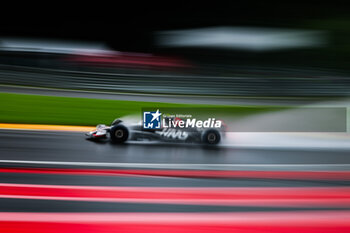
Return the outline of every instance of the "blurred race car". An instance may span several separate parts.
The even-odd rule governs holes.
[[[224,124],[221,128],[194,128],[164,127],[160,129],[153,129],[151,130],[143,128],[142,122],[134,124],[127,123],[120,119],[115,119],[110,126],[102,124],[97,125],[96,129],[86,134],[88,140],[94,140],[109,139],[115,143],[123,143],[128,140],[146,140],[150,141],[153,140],[157,141],[174,142],[199,143],[209,144],[214,145],[219,143],[224,136],[226,127]]]

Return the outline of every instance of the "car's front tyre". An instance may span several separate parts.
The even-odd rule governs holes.
[[[112,142],[117,143],[123,143],[128,139],[129,135],[129,131],[127,127],[123,125],[116,125],[112,127],[110,131],[110,138]]]

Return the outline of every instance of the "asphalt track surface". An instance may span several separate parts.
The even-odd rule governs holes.
[[[299,150],[295,151],[288,149],[246,149],[222,146],[206,146],[195,144],[165,143],[151,142],[129,142],[125,144],[113,144],[108,141],[97,142],[86,140],[84,133],[72,132],[65,132],[18,130],[0,130],[0,147],[2,160],[14,160],[63,161],[122,163],[138,163],[189,164],[298,164],[350,164],[350,151],[344,150],[337,151],[332,149],[314,150]]]
[[[0,228],[3,232],[19,230],[23,232],[151,232],[228,232],[262,232],[267,229],[271,232],[330,232],[334,231],[345,232],[350,230],[350,186],[349,170],[344,170],[344,166],[350,163],[350,151],[326,149],[269,149],[237,148],[228,146],[206,147],[195,145],[144,142],[131,142],[124,145],[118,145],[107,142],[94,142],[86,140],[83,133],[18,130],[0,130]],[[190,176],[192,171],[205,171],[207,166],[212,173],[212,165],[227,172],[241,172],[241,167],[249,171],[250,177],[227,177],[199,175]],[[327,165],[332,172],[339,172],[331,179],[327,179]],[[278,172],[271,177],[259,176],[272,171]],[[313,172],[326,172],[324,176],[312,176]],[[288,178],[277,176],[288,171]],[[298,168],[299,164],[304,173],[301,178]],[[316,165],[322,165],[322,171],[317,171]],[[343,165],[339,171],[335,165]],[[179,171],[178,175],[170,172]]]

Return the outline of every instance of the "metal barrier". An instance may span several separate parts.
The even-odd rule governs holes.
[[[151,93],[172,94],[216,95],[235,96],[350,96],[350,81],[349,77],[331,76],[305,77],[242,77],[203,76],[199,75],[175,75],[153,74],[131,74],[92,72],[41,68],[20,66],[4,65],[0,65],[0,84],[5,84],[57,88],[85,90],[100,91],[123,92]]]

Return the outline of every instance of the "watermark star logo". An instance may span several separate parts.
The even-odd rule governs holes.
[[[146,129],[160,129],[161,127],[161,115],[162,115],[159,111],[159,109],[158,108],[156,112],[143,112],[143,127]]]

